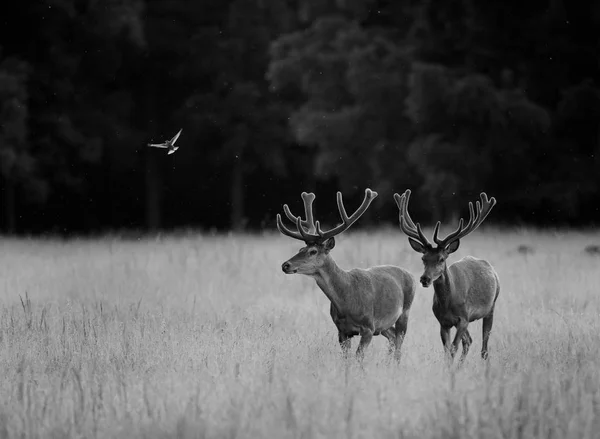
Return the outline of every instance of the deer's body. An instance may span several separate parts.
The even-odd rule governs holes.
[[[477,214],[475,214],[472,203],[469,203],[470,219],[465,228],[460,218],[458,229],[443,239],[438,239],[440,223],[436,224],[433,238],[438,247],[433,247],[424,235],[419,224],[414,224],[407,210],[410,193],[409,189],[401,197],[397,194],[394,196],[400,210],[400,227],[409,238],[409,243],[414,250],[423,254],[424,272],[419,281],[425,288],[433,284],[434,294],[432,310],[440,325],[440,336],[445,349],[453,359],[461,341],[463,346],[462,362],[468,353],[472,340],[467,326],[471,322],[482,319],[482,358],[488,358],[488,343],[493,323],[495,304],[500,292],[499,278],[490,263],[484,260],[468,256],[448,266],[446,262],[449,255],[457,250],[461,239],[477,228],[487,216],[497,201],[493,198],[488,201],[486,193],[481,193],[481,204],[477,201]],[[455,326],[457,330],[454,340],[450,342],[450,329]]]
[[[488,261],[468,256],[448,266],[442,275],[433,282],[434,292],[433,312],[441,326],[455,327],[463,317],[470,323],[483,318],[492,312],[499,292],[499,281],[498,276]]]
[[[361,338],[357,353],[358,358],[363,358],[365,348],[369,345],[374,335],[384,335],[390,342],[390,351],[394,352],[396,359],[400,360],[401,348],[407,328],[409,314],[416,288],[416,282],[412,275],[402,268],[388,265],[363,269],[357,268],[347,271],[337,266],[330,253],[335,245],[334,236],[344,231],[364,213],[377,193],[367,189],[363,203],[352,216],[348,217],[343,206],[341,195],[338,191],[338,207],[343,223],[330,231],[324,232],[320,229],[319,222],[313,222],[312,207],[314,194],[303,193],[302,197],[305,205],[306,220],[293,216],[285,204],[284,210],[289,219],[296,223],[297,233],[284,227],[279,214],[277,218],[278,229],[286,236],[305,241],[306,245],[294,257],[283,263],[282,270],[287,274],[303,274],[314,278],[317,284],[331,302],[330,311],[332,319],[338,330],[339,342],[345,355],[350,347],[350,339],[359,334]]]
[[[357,268],[347,271],[340,269],[330,256],[326,268],[313,275],[318,285],[331,302],[330,311],[331,317],[339,332],[340,342],[347,340],[354,336],[367,334],[376,335],[384,334],[396,348],[396,330],[404,337],[409,314],[416,288],[416,281],[410,273],[400,267],[392,266],[379,266],[366,269]]]

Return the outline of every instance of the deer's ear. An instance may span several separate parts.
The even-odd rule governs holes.
[[[460,240],[455,240],[457,241],[453,241],[451,244],[450,243],[446,249],[446,252],[449,254],[453,253],[459,248],[460,244]]]
[[[414,239],[409,237],[409,243],[413,249],[414,250],[420,253],[425,254],[426,252],[426,250],[424,246],[418,241]]]
[[[326,252],[328,252],[331,250],[335,247],[335,241],[334,237],[332,237],[328,239],[323,243],[323,246]]]

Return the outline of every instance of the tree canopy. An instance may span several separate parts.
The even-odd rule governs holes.
[[[455,220],[482,190],[498,199],[500,208],[489,220],[508,224],[585,225],[597,222],[600,197],[600,90],[597,54],[600,24],[600,6],[568,4],[559,0],[526,3],[511,1],[488,5],[469,0],[447,3],[371,0],[230,0],[226,1],[138,0],[106,1],[42,0],[34,6],[15,4],[12,23],[0,30],[0,230],[11,232],[83,232],[113,229],[191,227],[233,229],[271,227],[283,203],[294,203],[301,191],[315,191],[331,200],[330,208],[323,207],[326,220],[338,221],[332,193],[341,189],[350,202],[359,200],[366,186],[381,193],[361,224],[395,223],[398,217],[391,193],[413,189],[415,214],[424,221]],[[179,152],[171,156],[146,147],[146,143],[170,138],[182,127]]]

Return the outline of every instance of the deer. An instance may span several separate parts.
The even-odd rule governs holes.
[[[297,254],[282,264],[282,269],[285,274],[302,274],[313,278],[330,302],[330,315],[338,331],[338,339],[344,358],[348,357],[352,337],[359,335],[360,341],[355,356],[361,361],[364,357],[364,352],[375,335],[383,335],[389,342],[389,352],[399,363],[401,356],[401,348],[406,334],[410,309],[412,304],[416,288],[416,279],[406,270],[397,266],[387,265],[377,266],[365,269],[355,268],[347,271],[339,267],[331,256],[331,252],[335,246],[335,237],[345,231],[361,217],[378,194],[367,188],[362,203],[352,215],[348,216],[344,206],[341,192],[337,191],[337,206],[343,223],[327,231],[322,230],[319,221],[314,221],[312,206],[315,199],[314,193],[301,193],[305,211],[305,219],[292,214],[286,203],[283,207],[286,217],[296,225],[296,230],[291,230],[284,225],[280,214],[277,214],[277,228],[284,235],[304,242],[305,246],[300,249]]]
[[[441,340],[450,365],[453,361],[461,340],[463,349],[459,364],[463,363],[468,353],[472,340],[468,327],[469,323],[482,319],[482,341],[481,356],[484,360],[488,359],[488,344],[493,324],[495,304],[500,292],[499,276],[488,261],[469,255],[447,267],[447,258],[459,248],[460,240],[477,229],[489,214],[496,203],[494,196],[490,200],[484,192],[480,193],[481,202],[476,202],[476,213],[473,207],[473,202],[469,202],[470,219],[463,228],[464,220],[460,218],[458,228],[443,239],[439,239],[440,221],[436,223],[433,235],[434,247],[424,235],[419,222],[415,225],[408,212],[408,207],[411,191],[407,189],[402,196],[395,193],[394,198],[398,207],[400,228],[407,237],[413,250],[422,254],[424,271],[420,279],[421,285],[426,288],[433,284],[434,293],[432,310],[440,325]],[[450,344],[450,330],[456,326],[456,335]]]

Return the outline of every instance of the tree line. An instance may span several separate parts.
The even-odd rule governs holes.
[[[360,202],[365,186],[380,192],[363,223],[393,221],[397,216],[391,194],[412,188],[415,214],[425,221],[456,219],[482,190],[500,200],[493,220],[510,224],[585,225],[597,221],[600,196],[600,99],[598,53],[600,6],[555,0],[485,4],[471,0],[453,2],[369,0],[229,0],[225,1],[125,0],[41,0],[33,5],[23,1],[11,6],[11,22],[0,30],[0,228],[7,232],[82,232],[121,229],[190,227],[232,229],[272,227],[283,202],[300,209],[300,191],[316,191],[319,216],[336,222],[335,190],[342,190],[348,204]],[[148,142],[168,139],[182,127],[179,152],[172,155],[145,147]]]

